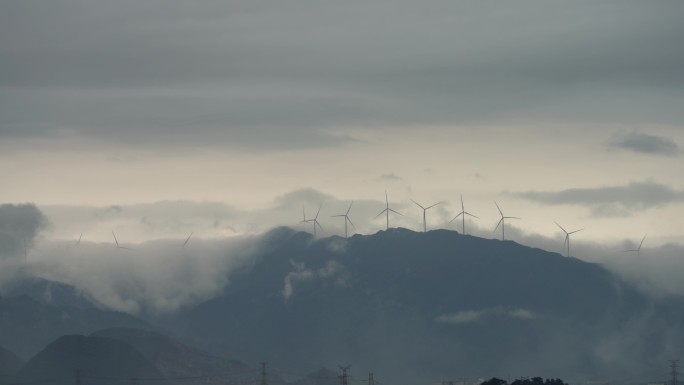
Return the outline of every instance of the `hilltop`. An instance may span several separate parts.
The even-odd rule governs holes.
[[[612,375],[636,363],[661,365],[674,343],[684,341],[681,331],[682,315],[681,298],[656,301],[645,297],[599,265],[507,241],[484,239],[442,229],[420,234],[406,229],[392,229],[371,235],[314,239],[310,234],[279,227],[265,235],[259,257],[250,265],[232,273],[224,293],[164,321],[165,326],[216,351],[253,362],[266,360],[302,373],[314,368],[352,362],[358,372],[383,371],[398,381],[434,379],[435,374],[481,376],[533,373],[570,378]]]

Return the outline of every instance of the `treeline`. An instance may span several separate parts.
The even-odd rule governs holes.
[[[532,378],[525,378],[517,379],[510,383],[510,385],[569,385],[562,380],[557,378],[555,379],[543,379],[540,377],[534,377]],[[494,377],[481,383],[480,385],[509,385],[509,383],[505,380]]]

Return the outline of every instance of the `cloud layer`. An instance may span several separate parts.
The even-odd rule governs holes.
[[[225,146],[242,149],[278,149],[343,145],[349,138],[334,132],[341,127],[375,127],[494,122],[502,119],[522,121],[682,123],[678,102],[682,94],[680,37],[684,31],[681,5],[672,1],[653,7],[638,1],[552,3],[534,0],[491,6],[474,2],[458,3],[433,0],[419,4],[410,1],[330,2],[295,1],[286,6],[274,0],[256,5],[235,1],[189,4],[179,0],[119,1],[115,6],[104,0],[86,2],[25,0],[0,4],[0,117],[0,137],[78,137],[144,146]]]
[[[624,134],[618,134],[610,141],[610,146],[639,153],[659,155],[672,156],[678,155],[680,151],[678,144],[671,139],[655,135],[634,132]]]
[[[657,207],[684,202],[684,191],[675,189],[663,184],[649,180],[640,182],[633,182],[620,186],[611,186],[591,188],[575,188],[552,192],[544,192],[532,191],[513,193],[511,195],[547,205],[578,205],[588,207],[594,216],[627,216],[633,213]]]

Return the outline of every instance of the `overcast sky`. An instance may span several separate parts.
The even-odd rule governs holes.
[[[304,205],[312,216],[323,199],[322,222],[328,235],[343,229],[330,215],[343,213],[351,200],[357,201],[350,215],[361,233],[383,229],[383,218],[372,219],[384,205],[384,192],[404,215],[396,224],[420,230],[422,213],[409,199],[428,204],[443,201],[428,217],[430,227],[460,228],[447,222],[460,210],[459,194],[463,194],[467,210],[481,218],[472,224],[491,231],[499,220],[495,199],[507,215],[522,217],[514,224],[522,233],[557,236],[556,220],[568,229],[586,228],[577,240],[638,242],[646,232],[653,243],[680,242],[684,233],[684,49],[684,1],[383,1],[345,1],[7,0],[0,3],[0,203],[35,202],[51,220],[45,236],[69,240],[84,232],[93,240],[108,240],[113,228],[133,243],[161,237],[185,237],[193,230],[199,237],[258,232],[278,224],[296,224]]]

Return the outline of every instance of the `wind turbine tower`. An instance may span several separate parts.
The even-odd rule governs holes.
[[[386,214],[386,228],[388,231],[389,227],[389,213],[392,212],[396,214],[404,216],[400,213],[394,210],[389,207],[387,192],[388,191],[385,192],[386,198],[386,209],[385,209],[378,214],[375,218],[379,218],[382,214]]]
[[[553,222],[566,234],[563,247],[566,248],[567,246],[567,257],[570,257],[570,235],[580,231],[585,230],[583,229],[575,230],[570,232],[566,231],[563,227],[556,222]]]
[[[459,217],[462,217],[462,234],[465,235],[465,216],[467,215],[475,218],[480,219],[480,218],[464,210],[464,205],[462,195],[461,193],[461,201],[462,211],[455,216],[449,223],[453,222],[455,220]]]
[[[183,243],[182,246],[184,248],[186,247],[188,243],[192,236],[193,236],[194,232],[191,232],[190,234]]]
[[[117,250],[118,249],[122,249],[129,250],[131,249],[120,245],[116,236],[114,232],[112,230],[112,234],[114,238]]]
[[[508,219],[522,219],[518,217],[508,216],[504,216],[503,212],[502,211],[498,205],[496,201],[494,202],[497,208],[500,213],[501,217],[500,221],[497,224],[494,230],[495,233],[498,228],[500,224],[501,225],[502,231],[502,240],[505,240],[505,220]]]
[[[426,212],[427,210],[436,206],[440,204],[441,202],[436,203],[430,206],[426,207],[423,206],[417,202],[415,200],[411,199],[412,202],[418,206],[423,210],[423,219],[424,227],[424,231],[425,233],[427,228],[426,223]]]
[[[638,247],[635,249],[624,250],[623,252],[636,252],[638,257],[639,255],[640,257],[640,251],[645,239],[647,235],[648,234],[645,234],[640,243]]]
[[[345,225],[345,238],[348,238],[348,224],[351,224],[355,231],[356,229],[349,217],[349,213],[351,209],[354,202],[353,200],[350,204],[348,209],[345,214],[334,215],[331,217],[344,217]]]

